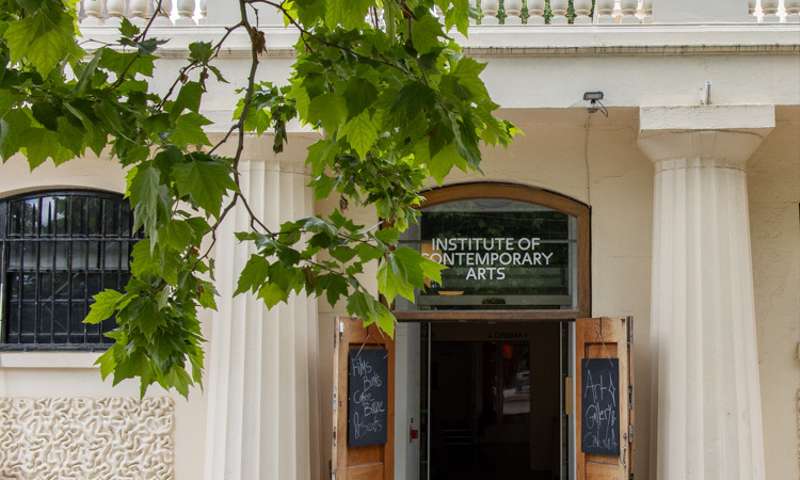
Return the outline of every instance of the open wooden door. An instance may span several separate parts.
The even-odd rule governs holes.
[[[633,421],[632,317],[624,318],[604,318],[580,319],[576,321],[576,360],[575,364],[576,372],[576,474],[577,480],[630,480],[632,471]]]
[[[336,320],[334,345],[333,430],[331,478],[335,480],[393,480],[394,471],[394,341],[373,326],[364,329],[362,320],[341,317]]]

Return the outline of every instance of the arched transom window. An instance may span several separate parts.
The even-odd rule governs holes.
[[[399,300],[395,309],[403,311],[504,310],[557,311],[573,317],[588,312],[588,207],[566,197],[542,190],[511,184],[477,183],[440,188],[425,193],[426,201],[421,210],[420,222],[406,232],[402,242],[420,250],[423,255],[447,266],[441,283],[434,283],[418,293],[415,302]]]

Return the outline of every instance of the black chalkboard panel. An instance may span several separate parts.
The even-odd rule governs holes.
[[[387,443],[388,373],[387,349],[382,348],[364,348],[354,346],[348,354],[348,447],[360,447]]]
[[[619,387],[619,359],[582,359],[582,377],[581,446],[583,453],[618,456],[620,452]]]

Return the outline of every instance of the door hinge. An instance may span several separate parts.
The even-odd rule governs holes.
[[[629,411],[633,409],[634,401],[634,389],[633,385],[628,385],[628,409]]]
[[[332,460],[330,460],[328,461],[329,473],[329,477],[331,480],[335,480],[335,472],[333,471],[332,464]]]
[[[627,332],[627,343],[632,346],[634,338],[633,325],[633,318],[632,316],[628,316],[627,318],[626,316]]]
[[[633,442],[634,432],[634,428],[632,424],[629,424],[628,427],[628,441],[631,445]]]

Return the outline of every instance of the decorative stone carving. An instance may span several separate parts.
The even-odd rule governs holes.
[[[174,403],[170,397],[155,397],[142,399],[111,397],[107,398],[0,398],[0,478],[22,480],[88,479],[98,480],[174,480]]]

